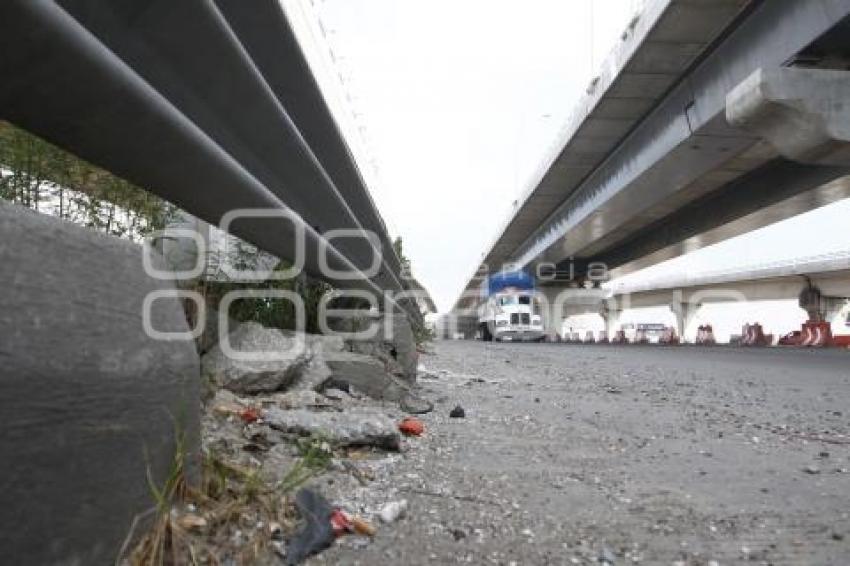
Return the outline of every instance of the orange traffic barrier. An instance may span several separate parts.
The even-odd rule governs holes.
[[[803,324],[801,341],[799,345],[805,347],[826,347],[832,345],[833,341],[831,330],[831,325],[827,322],[809,321]]]
[[[659,339],[659,344],[668,345],[676,345],[680,343],[680,340],[676,333],[676,330],[672,327],[666,327]]]
[[[702,325],[698,327],[697,338],[696,336],[695,344],[700,345],[715,345],[716,342],[713,331],[713,327],[710,325]]]
[[[773,342],[773,335],[765,335],[761,324],[757,323],[753,324],[743,324],[740,344],[743,346],[754,346],[761,347],[771,345]]]

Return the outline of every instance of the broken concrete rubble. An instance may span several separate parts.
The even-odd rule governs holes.
[[[409,381],[401,378],[404,374],[400,365],[389,352],[396,352],[394,345],[389,351],[387,344],[375,342],[358,342],[359,346],[345,343],[341,337],[306,334],[267,328],[255,323],[244,323],[229,336],[229,353],[219,344],[202,357],[202,371],[215,387],[221,387],[240,394],[260,394],[292,389],[306,391],[321,390],[330,384],[346,383],[374,399],[398,402],[409,395]],[[355,347],[367,353],[347,352],[346,347]]]
[[[311,354],[303,335],[287,334],[279,330],[266,328],[256,323],[245,323],[229,336],[229,353],[220,343],[202,357],[202,374],[214,383],[233,392],[251,394],[276,391],[287,388],[298,380],[311,358]]]
[[[384,362],[387,371],[409,383],[413,383],[416,379],[418,362],[418,352],[412,330],[406,315],[385,313],[378,315],[367,314],[362,317],[354,317],[336,321],[332,325],[336,331],[347,333],[359,332],[365,335],[352,338],[346,338],[345,345],[351,352],[374,357]],[[363,332],[371,328],[374,332]]]
[[[283,410],[276,408],[269,408],[263,412],[263,418],[270,427],[285,432],[306,436],[320,436],[337,445],[348,446],[370,445],[391,450],[399,450],[401,437],[394,422],[379,412],[367,409],[354,409],[342,412],[315,412],[303,409]]]
[[[372,356],[341,351],[325,362],[330,370],[330,377],[335,384],[343,382],[374,399],[398,402],[408,394],[409,386],[386,371],[384,362]]]
[[[322,395],[314,391],[308,390],[298,390],[276,395],[267,399],[271,402],[276,403],[277,406],[284,409],[292,409],[327,406],[329,400]]]
[[[209,545],[224,563],[245,550],[253,563],[278,563],[281,558],[299,563],[288,495],[303,484],[320,494],[331,491],[335,517],[347,519],[344,526],[333,522],[334,535],[351,534],[351,545],[368,546],[377,530],[367,518],[377,520],[377,503],[386,501],[385,489],[373,487],[378,479],[385,485],[391,468],[403,458],[398,423],[404,411],[423,413],[433,409],[433,405],[413,393],[392,353],[375,356],[350,351],[351,346],[338,337],[307,335],[245,323],[227,337],[235,356],[220,344],[209,349],[201,364],[209,386],[202,419],[203,466],[213,472],[202,504],[181,502],[173,507],[191,549],[192,544]],[[223,509],[230,509],[234,498],[241,502],[239,522],[211,520]],[[275,495],[256,504],[239,499],[241,491]],[[405,445],[423,441],[413,435]],[[256,353],[253,359],[238,354]],[[249,527],[241,521],[248,516]]]

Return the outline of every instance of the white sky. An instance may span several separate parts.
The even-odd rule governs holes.
[[[418,278],[428,288],[441,311],[449,309],[512,209],[512,203],[522,193],[533,171],[603,60],[643,0],[314,0],[310,8],[321,23],[332,57],[329,64],[341,78],[341,88],[358,137],[355,152],[369,182],[370,191],[392,235],[400,235]],[[715,269],[750,258],[752,263],[849,247],[848,237],[811,237],[812,227],[831,229],[834,236],[845,233],[850,201],[811,213],[791,227],[775,226],[679,259],[673,269]]]

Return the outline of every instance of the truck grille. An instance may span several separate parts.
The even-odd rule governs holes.
[[[510,323],[513,325],[519,324],[519,315],[516,313],[512,313],[510,317]]]
[[[530,315],[527,313],[522,313],[521,316],[521,323],[524,325],[529,325],[530,323]]]

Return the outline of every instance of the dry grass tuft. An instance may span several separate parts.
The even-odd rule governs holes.
[[[293,491],[327,468],[332,454],[330,445],[322,438],[305,439],[298,444],[301,457],[279,481],[271,483],[263,479],[258,470],[245,468],[210,452],[204,453],[200,485],[196,488],[187,484],[185,472],[185,439],[180,437],[169,474],[162,487],[157,486],[148,473],[150,488],[157,505],[147,514],[154,513],[154,520],[129,553],[126,548],[134,538],[135,522],[117,563],[123,566],[155,566],[218,565],[230,561],[240,564],[255,564],[273,556],[276,544],[284,534],[294,531],[298,518],[290,497]]]

